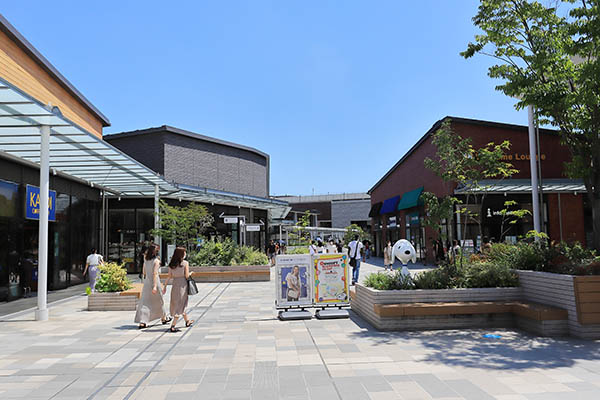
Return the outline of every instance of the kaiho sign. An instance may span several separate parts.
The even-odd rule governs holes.
[[[40,210],[40,188],[32,185],[26,185],[26,219],[39,220]],[[49,191],[48,212],[48,221],[55,221],[56,209],[56,191],[51,190]]]

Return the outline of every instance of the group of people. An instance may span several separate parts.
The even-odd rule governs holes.
[[[185,248],[181,247],[176,248],[168,265],[168,275],[164,285],[160,279],[160,271],[159,246],[155,244],[150,244],[145,252],[142,270],[143,288],[141,298],[136,311],[135,320],[140,330],[146,328],[150,322],[160,319],[163,325],[171,322],[169,332],[180,332],[176,325],[179,318],[183,317],[186,327],[190,327],[195,322],[188,317],[186,311],[188,304],[188,280],[193,274],[189,269],[189,263],[185,260],[186,254]],[[170,302],[170,317],[167,313],[163,297],[166,293],[168,282],[172,283]]]
[[[286,252],[286,247],[285,243],[277,241],[270,240],[270,241],[266,248],[266,253],[272,266],[275,265],[275,257],[278,255],[287,253]]]
[[[331,239],[326,243],[319,239],[317,240],[311,240],[311,244],[309,246],[309,254],[313,255],[316,254],[338,253],[342,253],[343,249],[342,243],[338,240],[334,241],[335,240]]]

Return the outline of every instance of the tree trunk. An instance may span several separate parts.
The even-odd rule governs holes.
[[[594,176],[589,179],[584,179],[588,197],[592,210],[593,239],[593,246],[596,251],[600,251],[600,174],[593,174]]]

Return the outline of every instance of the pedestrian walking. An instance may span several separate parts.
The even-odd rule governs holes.
[[[159,274],[160,262],[158,255],[159,245],[151,243],[148,248],[145,255],[142,274],[143,274],[143,288],[141,298],[136,311],[135,322],[139,324],[139,329],[146,328],[148,323],[160,318],[164,325],[171,321],[171,318],[167,316],[164,304],[162,287]]]
[[[188,318],[186,311],[188,304],[188,280],[191,275],[189,271],[189,263],[185,260],[186,254],[185,248],[177,246],[169,263],[169,272],[163,288],[163,294],[166,293],[167,284],[172,280],[172,284],[170,302],[170,313],[172,317],[172,321],[169,332],[179,332],[180,330],[176,326],[179,317],[182,316],[185,322],[186,327],[191,327],[194,321]]]
[[[318,252],[318,248],[317,248],[315,240],[312,240],[310,245],[309,248],[309,254],[312,255],[317,254]]]
[[[363,244],[358,240],[360,235],[355,235],[353,240],[348,245],[349,249],[350,265],[353,267],[352,284],[354,286],[359,279],[359,274],[361,258],[361,251],[363,248]]]
[[[393,270],[393,262],[394,262],[392,254],[392,245],[390,240],[388,240],[386,245],[383,250],[384,260],[384,269],[387,270],[389,266],[389,271]]]
[[[276,248],[274,243],[273,240],[270,240],[269,244],[267,247],[267,255],[270,261],[271,265],[271,266],[275,265],[275,256]]]
[[[99,277],[99,266],[104,263],[102,255],[98,254],[96,249],[92,247],[91,253],[86,260],[86,264],[83,275],[85,276],[89,270],[89,286],[92,292],[96,292],[95,291],[96,282]]]

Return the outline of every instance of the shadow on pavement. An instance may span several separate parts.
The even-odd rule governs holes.
[[[409,345],[413,350],[416,341],[423,349],[423,357],[419,360],[471,368],[495,369],[502,370],[506,369],[515,370],[537,368],[547,369],[573,366],[578,361],[595,362],[600,360],[600,341],[586,341],[573,338],[551,338],[534,336],[522,331],[496,328],[484,329],[382,332],[377,330],[355,313],[351,311],[350,318],[362,330],[350,334],[357,339],[367,339],[378,345]],[[489,339],[482,336],[488,333],[500,335],[500,339]]]

